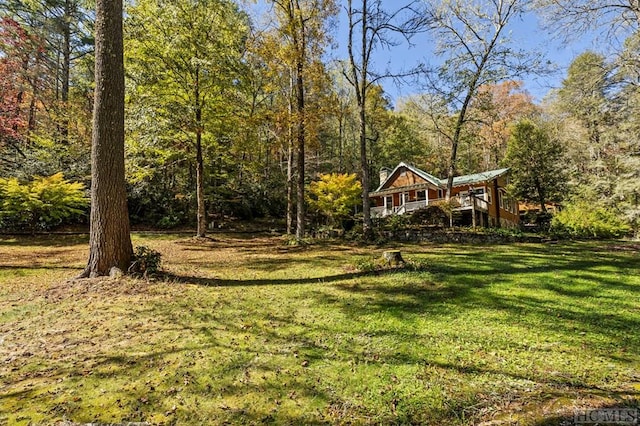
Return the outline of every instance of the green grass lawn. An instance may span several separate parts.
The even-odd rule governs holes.
[[[152,424],[507,424],[554,425],[573,418],[573,410],[600,407],[638,406],[640,399],[640,257],[638,244],[614,243],[513,244],[500,246],[400,245],[404,258],[428,265],[424,270],[361,274],[352,265],[370,257],[379,257],[383,249],[331,244],[287,248],[279,238],[227,235],[206,243],[175,236],[135,235],[134,242],[162,251],[166,276],[152,280],[138,279],[65,281],[80,272],[89,253],[85,237],[0,238],[0,424],[18,424],[146,421]]]

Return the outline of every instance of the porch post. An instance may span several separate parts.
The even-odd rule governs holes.
[[[470,198],[472,209],[472,226],[475,230],[476,226],[476,202],[474,189],[470,187],[468,191],[468,194]]]

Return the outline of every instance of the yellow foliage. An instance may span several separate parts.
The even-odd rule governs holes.
[[[311,183],[308,192],[308,201],[311,208],[318,211],[329,219],[333,223],[342,218],[349,216],[355,206],[360,203],[361,197],[362,187],[355,174],[342,174],[333,173],[329,174],[321,174],[318,180]]]

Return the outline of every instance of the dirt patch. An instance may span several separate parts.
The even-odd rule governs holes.
[[[200,246],[211,246],[215,243],[219,242],[219,240],[209,237],[203,237],[193,236],[187,238],[176,240],[175,243],[179,245]]]
[[[601,251],[614,252],[640,252],[640,243],[622,243],[624,244],[620,244],[612,245],[602,249]]]
[[[145,294],[149,293],[150,288],[154,285],[153,281],[149,280],[125,278],[115,279],[108,277],[101,277],[90,279],[76,279],[55,283],[45,290],[43,294],[44,299],[49,302],[53,302],[76,298],[89,295],[102,295],[106,297],[112,297],[120,295],[127,296]]]

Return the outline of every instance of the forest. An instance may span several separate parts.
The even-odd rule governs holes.
[[[332,213],[308,195],[328,176],[354,175],[360,183],[356,209],[365,229],[371,226],[368,192],[378,185],[378,170],[405,161],[442,178],[505,167],[514,169],[512,194],[522,201],[561,203],[574,220],[590,222],[595,216],[609,218],[630,232],[638,233],[640,182],[640,5],[632,1],[507,0],[494,1],[424,0],[402,3],[378,0],[273,0],[250,3],[227,0],[126,0],[124,22],[126,180],[131,223],[161,229],[196,225],[199,233],[228,219],[286,218],[286,231],[302,238],[314,226],[332,221]],[[94,82],[94,3],[90,0],[1,0],[0,11],[0,229],[46,229],[65,223],[87,223],[88,202],[85,194],[91,183],[91,129]],[[559,70],[542,52],[529,50],[518,39],[523,18],[539,20],[545,36],[567,41],[596,36],[602,49],[581,51],[572,61],[559,85],[537,100],[526,89],[524,81],[532,76],[543,78]],[[376,52],[405,48],[419,35],[426,56],[407,68],[376,62]],[[393,85],[410,85],[415,93],[393,99],[386,90]]]

